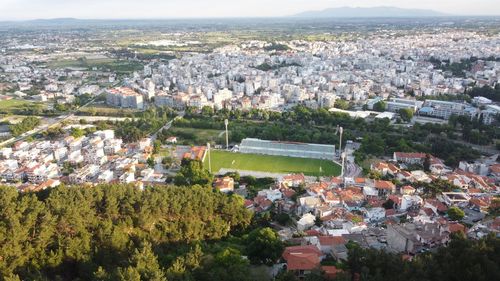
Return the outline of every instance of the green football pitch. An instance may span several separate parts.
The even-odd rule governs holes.
[[[278,156],[251,154],[236,153],[232,152],[216,150],[211,150],[211,160],[212,172],[216,173],[222,168],[265,172],[286,174],[289,173],[303,173],[310,176],[338,176],[341,172],[341,167],[337,164],[331,161],[326,160]],[[208,155],[206,155],[204,165],[208,170]]]

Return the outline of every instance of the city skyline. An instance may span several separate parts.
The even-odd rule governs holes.
[[[402,1],[388,0],[378,0],[374,1],[362,0],[347,1],[343,0],[279,0],[270,2],[261,0],[239,3],[227,0],[214,0],[210,1],[192,0],[181,1],[177,0],[162,1],[156,0],[145,0],[138,3],[132,0],[108,0],[104,1],[90,0],[85,1],[77,0],[73,1],[51,0],[38,1],[30,0],[0,0],[0,9],[3,13],[0,17],[1,21],[59,18],[104,19],[159,19],[182,18],[227,18],[250,17],[280,17],[289,16],[302,12],[349,6],[350,7],[370,7],[387,6],[410,9],[428,9],[453,15],[500,15],[500,6],[494,5],[495,0],[478,0],[473,3],[464,0],[458,1],[444,0],[439,2],[428,0],[417,1],[413,0]]]

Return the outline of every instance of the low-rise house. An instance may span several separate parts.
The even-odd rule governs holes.
[[[449,240],[449,235],[450,233],[446,227],[438,223],[416,223],[412,224],[408,223],[407,224],[397,225],[389,225],[387,229],[387,241],[390,248],[398,252],[402,252],[414,254],[420,252],[421,250],[433,248],[446,244]]]
[[[381,221],[385,218],[386,212],[385,214],[385,209],[381,207],[376,207],[374,208],[370,208],[366,209],[365,214],[365,221],[370,222],[376,222]]]
[[[271,187],[272,188],[262,190],[258,192],[259,197],[260,196],[264,196],[265,197],[272,202],[279,200],[283,198],[282,192],[278,189],[274,189]]]
[[[306,246],[294,246],[285,248],[285,250],[282,256],[287,264],[287,271],[294,272],[296,276],[300,279],[304,278],[308,274],[315,270],[320,268],[321,264],[320,263],[323,255],[318,247],[311,245]]]
[[[333,247],[339,245],[345,245],[346,243],[345,239],[341,236],[318,236],[318,239],[321,252],[325,255],[331,255],[332,253]]]
[[[400,163],[402,163],[412,165],[416,164],[421,165],[423,164],[426,157],[426,153],[414,153],[398,152],[394,152],[393,157],[393,161]]]
[[[119,178],[120,182],[124,184],[127,184],[131,183],[135,181],[135,176],[133,172],[124,172]]]
[[[390,194],[394,194],[396,191],[396,187],[393,182],[380,180],[375,180],[374,183],[374,187],[377,189],[379,196],[385,196]]]
[[[438,198],[439,200],[449,206],[460,205],[467,205],[471,199],[470,196],[465,193],[461,192],[443,192]]]
[[[313,214],[307,213],[303,215],[299,221],[297,221],[297,228],[299,231],[303,231],[306,230],[315,225],[315,222],[316,218]]]
[[[401,194],[406,195],[412,195],[414,194],[416,190],[411,186],[408,185],[401,187]]]
[[[300,197],[299,200],[299,205],[297,209],[297,214],[300,215],[311,212],[313,212],[315,208],[321,206],[322,204],[321,200],[319,197],[313,196],[307,196],[305,197]]]
[[[400,169],[393,164],[382,161],[378,162],[377,162],[371,165],[371,169],[380,173],[384,176],[388,175],[388,174],[393,176],[397,174],[400,170]]]
[[[324,202],[330,206],[335,206],[340,204],[341,202],[341,200],[340,196],[339,196],[331,190],[327,191],[326,191],[321,194],[321,198],[322,198]]]
[[[166,141],[168,144],[176,144],[177,142],[177,137],[171,136],[173,137],[168,137]]]
[[[114,175],[113,171],[109,170],[106,170],[99,174],[97,181],[100,183],[109,183],[114,179]]]
[[[401,199],[401,204],[399,209],[403,211],[407,211],[412,209],[416,209],[420,208],[423,204],[423,200],[420,196],[416,195],[403,195]]]
[[[234,190],[234,179],[226,176],[226,177],[216,179],[214,185],[217,190],[221,192],[226,193],[233,192]]]
[[[293,174],[289,175],[283,176],[282,183],[289,187],[298,187],[302,184],[305,184],[305,178],[304,174]]]

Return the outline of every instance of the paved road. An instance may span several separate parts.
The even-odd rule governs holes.
[[[178,119],[183,118],[185,114],[185,112],[180,112],[178,116],[177,116],[173,119],[167,122],[166,124],[153,134],[152,133],[151,138],[153,141],[156,140],[158,133],[165,129],[166,130],[170,129],[174,121]]]
[[[283,173],[285,174],[280,173],[276,173],[264,172],[254,171],[244,170],[232,169],[222,168],[215,174],[220,175],[224,175],[230,172],[237,172],[242,176],[252,176],[258,178],[265,178],[269,177],[270,178],[274,178],[279,180],[283,178],[285,176],[289,175],[289,173]],[[311,176],[306,176],[305,178],[310,181],[314,181],[318,178],[317,177]]]
[[[89,122],[106,121],[123,121],[131,118],[119,117],[101,116],[84,116],[79,115],[75,116],[72,116],[71,119],[73,121],[78,121],[82,119],[83,119]]]
[[[49,128],[54,127],[59,124],[65,121],[69,120],[74,117],[74,113],[81,109],[82,108],[86,107],[92,103],[94,102],[97,97],[98,96],[96,96],[88,102],[82,106],[78,107],[69,113],[65,115],[62,115],[54,119],[48,119],[50,123],[40,125],[34,129],[28,132],[26,132],[19,136],[0,143],[0,147],[20,141],[46,130]]]
[[[48,129],[49,128],[54,126],[66,120],[72,116],[73,115],[62,115],[64,116],[60,116],[52,122],[52,119],[48,119],[51,120],[49,123],[39,125],[39,126],[32,130],[24,133],[19,136],[0,143],[0,146],[4,146],[10,144],[23,140],[31,136],[39,133]]]
[[[344,177],[352,178],[359,177],[362,172],[362,171],[361,167],[360,167],[353,162],[349,162],[345,164],[344,173]]]

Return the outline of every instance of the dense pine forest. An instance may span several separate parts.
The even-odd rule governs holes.
[[[2,280],[165,280],[166,275],[175,275],[183,270],[200,266],[201,250],[199,245],[192,242],[217,240],[227,236],[229,232],[248,227],[252,215],[243,207],[242,198],[235,196],[229,196],[196,186],[188,188],[175,187],[149,188],[143,191],[131,186],[102,185],[94,187],[61,187],[37,194],[21,194],[14,188],[0,187],[0,275]]]
[[[266,214],[255,216],[243,207],[243,199],[235,195],[225,195],[197,185],[190,187],[167,186],[142,189],[125,185],[101,185],[93,187],[60,187],[36,193],[23,194],[10,187],[0,187],[0,280],[10,281],[19,280],[93,280],[112,281],[116,280],[221,281],[251,281],[270,280],[269,275],[256,273],[256,268],[277,263],[285,246],[269,225]],[[410,261],[399,255],[371,249],[363,249],[353,242],[348,242],[349,254],[348,261],[334,264],[344,272],[337,275],[335,280],[395,280],[434,280],[438,281],[481,280],[500,280],[500,238],[491,235],[479,241],[467,240],[463,234],[455,236],[449,245],[434,252],[422,254]],[[283,271],[274,280],[297,280],[294,275]],[[319,271],[308,275],[305,280],[327,280]]]

